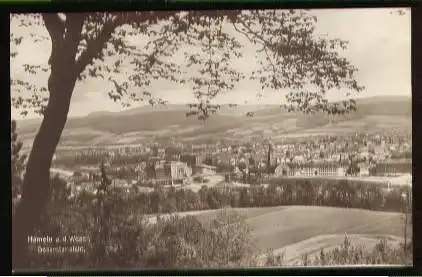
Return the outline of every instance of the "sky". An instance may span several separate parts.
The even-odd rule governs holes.
[[[356,97],[391,96],[411,96],[411,32],[410,11],[406,10],[405,14],[400,16],[397,9],[383,8],[374,9],[334,9],[313,10],[309,12],[317,16],[316,30],[317,34],[327,34],[329,38],[337,38],[348,41],[348,49],[341,54],[358,68],[357,81],[366,88]],[[83,116],[95,111],[118,111],[123,109],[119,103],[115,103],[107,97],[107,84],[101,80],[88,79],[82,82],[78,82],[75,88],[70,107],[69,116]],[[17,48],[18,56],[11,61],[11,78],[25,80],[29,79],[39,85],[46,85],[48,78],[48,74],[29,76],[23,71],[23,63],[46,65],[51,48],[49,40],[39,43],[34,43],[30,40],[26,40]],[[260,84],[256,81],[245,80],[240,83],[231,91],[216,99],[216,103],[259,104],[269,104],[280,103],[283,93],[269,90],[264,91],[262,97],[257,97],[257,93],[261,91]],[[150,90],[155,96],[162,97],[170,103],[189,103],[194,101],[192,90],[189,86],[176,85],[165,81],[159,81],[152,84]],[[244,58],[235,61],[232,66],[247,73],[256,68],[256,61],[246,58],[254,55],[255,51],[252,45],[245,45],[243,52]],[[16,23],[11,21],[11,33],[28,37],[30,32],[43,37],[49,37],[44,27],[26,28],[18,27]],[[344,97],[339,91],[333,90],[328,92],[327,98],[331,100],[338,100]],[[23,119],[19,112],[12,107],[12,118]],[[30,113],[26,118],[32,118],[37,116]]]

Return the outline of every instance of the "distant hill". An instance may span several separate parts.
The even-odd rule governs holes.
[[[235,107],[223,106],[218,113],[205,122],[198,120],[193,117],[186,117],[187,105],[171,105],[155,107],[147,106],[135,108],[120,112],[96,112],[84,117],[69,118],[61,139],[60,144],[125,143],[137,143],[151,138],[159,139],[176,138],[184,140],[193,140],[200,141],[218,138],[242,138],[250,136],[270,136],[274,139],[283,135],[293,135],[297,136],[320,133],[330,133],[334,134],[362,130],[372,131],[381,128],[407,128],[410,132],[412,115],[410,97],[392,97],[379,97],[363,98],[357,100],[358,111],[347,117],[336,117],[333,123],[326,114],[307,115],[283,112],[277,105],[243,105]],[[18,121],[18,131],[25,144],[30,144],[40,124],[40,120],[31,120]],[[254,117],[247,117],[246,112],[254,112]]]

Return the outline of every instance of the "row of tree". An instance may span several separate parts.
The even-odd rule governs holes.
[[[204,186],[197,192],[184,189],[177,190],[173,188],[167,189],[157,188],[152,192],[144,192],[132,193],[126,201],[132,202],[139,208],[139,212],[148,214],[155,213],[168,213],[172,212],[222,208],[227,206],[234,207],[264,207],[282,205],[310,205],[368,209],[373,210],[402,212],[411,209],[411,186],[402,186],[387,188],[380,185],[354,181],[344,180],[292,179],[291,180],[275,181],[266,187],[262,186],[240,187],[232,187],[228,185],[224,187],[210,187]]]

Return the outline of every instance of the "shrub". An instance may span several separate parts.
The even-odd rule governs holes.
[[[387,239],[381,239],[376,245],[369,249],[364,246],[351,246],[351,242],[345,235],[345,239],[342,245],[330,251],[324,251],[322,248],[319,255],[312,259],[308,259],[307,257],[303,257],[301,261],[301,265],[323,266],[328,265],[332,266],[339,265],[412,265],[412,242],[409,243],[405,249],[404,244],[399,244],[399,246],[394,246],[388,243]]]
[[[270,249],[265,255],[265,259],[264,266],[267,267],[271,267],[282,266],[284,265],[285,251],[283,251],[280,253],[275,253],[274,250]]]
[[[75,269],[98,268],[108,269],[127,268],[193,268],[216,267],[240,267],[248,265],[253,261],[250,229],[243,216],[233,211],[225,210],[221,212],[207,224],[203,224],[194,216],[181,217],[174,216],[159,219],[156,224],[149,224],[141,213],[134,208],[131,198],[108,188],[102,196],[83,193],[73,198],[56,198],[63,202],[52,201],[44,219],[45,226],[37,231],[39,235],[50,235],[56,237],[73,234],[90,238],[90,242],[84,245],[86,252],[79,255],[38,255],[35,251],[31,251],[32,269],[53,269],[62,268]]]

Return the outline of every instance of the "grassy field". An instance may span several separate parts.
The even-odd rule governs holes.
[[[277,207],[251,208],[240,208],[235,210],[246,215],[247,221],[251,227],[253,236],[257,249],[257,253],[263,253],[271,249],[278,249],[282,248],[291,249],[295,249],[294,253],[311,252],[319,250],[322,246],[327,247],[333,247],[343,242],[344,234],[361,237],[360,242],[365,241],[369,243],[375,242],[381,237],[393,237],[395,238],[403,236],[403,219],[400,213],[370,211],[368,210],[326,207],[304,206],[279,206]],[[206,224],[217,213],[216,209],[211,211],[203,211],[179,213],[180,216],[193,215],[197,216],[200,221]],[[290,257],[291,260],[296,257]]]
[[[322,248],[326,254],[327,253],[340,245],[344,244],[345,234],[337,234],[335,235],[323,235],[310,238],[297,243],[291,244],[282,248],[274,249],[273,253],[276,255],[283,255],[283,263],[290,266],[299,265],[303,255],[307,254],[309,259],[315,259],[315,257],[319,256]],[[372,249],[381,239],[385,239],[392,247],[399,247],[399,244],[403,242],[403,238],[398,236],[382,235],[354,234],[350,235],[346,235],[350,241],[351,246],[363,247],[366,249]],[[266,259],[266,254],[260,255],[258,264],[264,264]]]

